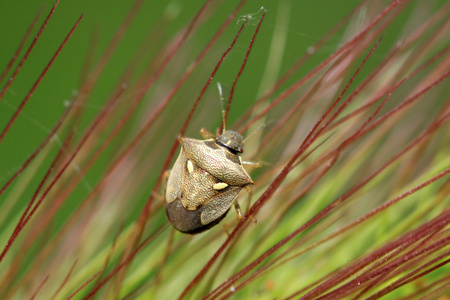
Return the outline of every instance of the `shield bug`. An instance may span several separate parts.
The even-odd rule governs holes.
[[[224,218],[231,207],[234,203],[239,218],[241,218],[239,207],[236,199],[240,191],[244,188],[250,191],[247,186],[254,183],[243,167],[243,162],[239,154],[243,152],[243,137],[237,132],[230,130],[225,131],[219,136],[215,136],[203,128],[201,132],[205,140],[199,140],[191,138],[181,138],[181,151],[169,175],[165,195],[166,214],[171,224],[178,230],[184,233],[194,234],[202,232],[214,226]]]

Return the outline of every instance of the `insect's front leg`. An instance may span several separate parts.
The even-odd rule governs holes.
[[[258,168],[262,167],[262,164],[258,162],[244,161],[242,161],[242,165],[245,165],[250,166],[256,168]]]
[[[234,205],[236,212],[238,220],[239,221],[241,221],[243,218],[240,208],[240,206],[238,202],[236,201],[235,200]]]
[[[250,210],[250,206],[252,197],[252,189],[250,187],[246,186],[243,188],[248,192],[248,196],[246,210],[246,215],[248,215]],[[257,219],[250,215],[250,216],[248,217],[252,219],[254,223],[257,223]]]
[[[166,170],[163,175],[162,181],[164,190],[166,189],[167,185],[168,177],[170,176],[171,170]]]
[[[200,133],[204,139],[214,139],[217,137],[214,134],[205,128],[201,128]]]
[[[244,187],[244,188],[248,193],[248,197],[246,206],[245,215],[246,215],[249,213],[252,196],[252,189],[247,186]],[[241,211],[240,206],[237,200],[234,203],[234,205],[236,212],[238,220],[239,221],[241,221],[243,218],[242,212]],[[256,218],[253,218],[251,215],[250,218],[252,218],[255,223],[257,222]]]

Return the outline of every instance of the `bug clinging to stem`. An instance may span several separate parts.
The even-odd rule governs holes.
[[[238,132],[225,129],[225,111],[223,97],[221,97],[222,117],[223,117],[222,134],[216,136],[204,128],[200,132],[205,140],[201,140],[184,137],[180,138],[181,148],[180,153],[170,172],[165,193],[165,204],[167,218],[174,228],[184,233],[194,234],[202,232],[216,225],[225,217],[232,205],[234,205],[239,218],[242,218],[239,206],[236,199],[241,189],[246,189],[249,193],[249,204],[251,196],[251,190],[247,186],[254,183],[242,164],[256,164],[249,162],[243,162],[239,154],[243,152],[243,137]],[[222,95],[221,87],[218,83],[220,95]]]

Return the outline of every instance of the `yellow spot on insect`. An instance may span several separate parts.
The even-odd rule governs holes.
[[[194,171],[194,167],[192,162],[189,160],[187,162],[187,168],[189,173],[192,173]]]
[[[220,190],[225,189],[228,185],[228,184],[223,182],[219,182],[219,183],[214,184],[213,188],[216,190]]]

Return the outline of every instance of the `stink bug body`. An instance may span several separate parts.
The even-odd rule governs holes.
[[[202,129],[202,136],[210,139],[202,140],[187,138],[181,138],[181,151],[170,173],[165,194],[165,200],[166,214],[171,224],[179,231],[192,234],[199,233],[208,229],[220,222],[226,215],[233,203],[239,213],[236,197],[242,189],[254,183],[242,166],[243,162],[238,154],[243,152],[242,146],[243,138],[239,133],[229,130],[217,137]]]

